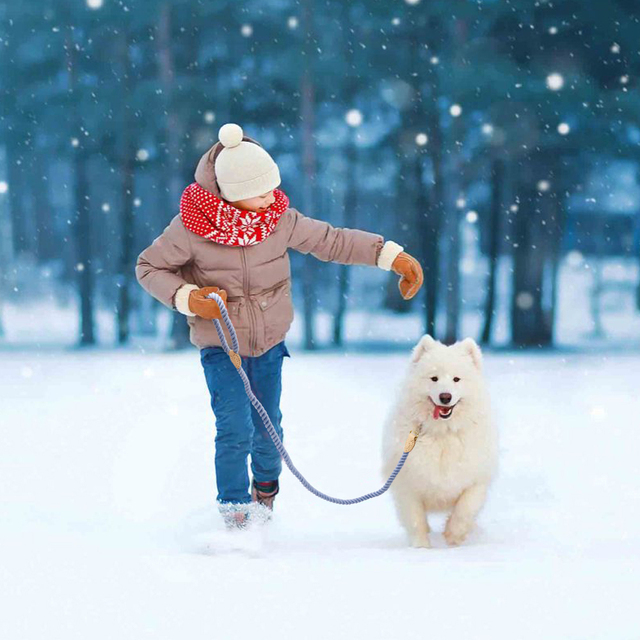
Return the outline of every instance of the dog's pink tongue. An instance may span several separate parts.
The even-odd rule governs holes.
[[[439,417],[442,410],[442,407],[438,405],[434,405],[433,418],[437,420]]]

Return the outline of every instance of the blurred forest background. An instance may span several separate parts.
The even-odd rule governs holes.
[[[181,192],[192,180],[198,158],[216,141],[219,126],[236,122],[267,149],[280,167],[283,188],[302,213],[341,226],[375,231],[402,245],[423,264],[426,285],[410,303],[400,298],[396,275],[374,269],[327,264],[291,251],[298,344],[308,349],[393,338],[400,326],[413,343],[426,331],[447,342],[470,335],[488,345],[513,348],[563,346],[629,348],[640,344],[640,5],[630,0],[600,2],[525,0],[304,0],[206,1],[27,0],[0,3],[0,345],[60,343],[114,347],[149,342],[174,350],[189,346],[186,319],[155,302],[134,280],[136,256],[159,235],[177,211]],[[369,319],[347,330],[349,316]]]

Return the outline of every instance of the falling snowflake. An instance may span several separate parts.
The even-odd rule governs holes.
[[[572,250],[567,255],[567,263],[572,267],[579,267],[583,262],[584,258],[581,252],[576,250]]]
[[[556,91],[560,90],[564,85],[564,80],[563,76],[559,73],[553,73],[548,75],[546,79],[546,83],[547,87],[551,90]]]
[[[346,121],[349,126],[356,127],[361,125],[363,120],[362,113],[357,109],[351,109],[346,113],[345,118]]]
[[[533,306],[534,302],[534,298],[532,294],[528,292],[524,291],[517,294],[516,300],[516,304],[519,309],[524,310],[528,310]]]

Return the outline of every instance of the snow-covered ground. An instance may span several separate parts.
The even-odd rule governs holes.
[[[431,550],[408,549],[388,495],[356,506],[334,506],[310,496],[285,468],[274,522],[265,530],[232,536],[223,531],[216,512],[213,460],[214,420],[196,349],[173,354],[96,350],[88,352],[16,349],[0,352],[0,501],[3,505],[0,526],[0,637],[10,639],[187,639],[278,638],[386,640],[400,638],[639,638],[637,603],[640,586],[640,480],[637,459],[640,442],[640,353],[611,356],[487,354],[486,367],[501,436],[501,468],[476,532],[465,546],[448,549],[439,533]],[[292,359],[285,359],[282,406],[286,443],[295,463],[320,489],[347,498],[381,486],[379,467],[382,422],[406,366],[407,353],[366,355],[350,353],[305,354],[291,346]]]

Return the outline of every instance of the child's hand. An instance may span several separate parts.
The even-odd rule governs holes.
[[[218,319],[223,319],[217,301],[206,296],[211,293],[217,293],[222,299],[226,308],[227,302],[227,292],[214,286],[207,286],[190,292],[188,300],[190,310],[198,316],[209,320]]]
[[[391,269],[397,274],[401,276],[399,287],[401,294],[405,300],[411,299],[419,290],[423,282],[423,272],[420,263],[414,258],[404,251],[397,256],[392,264]]]

